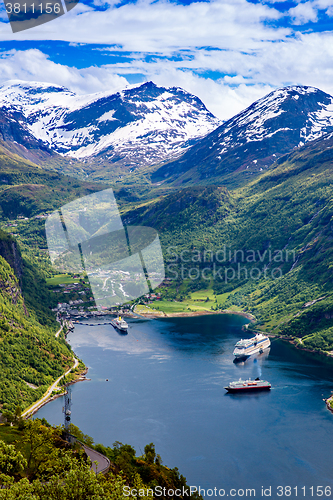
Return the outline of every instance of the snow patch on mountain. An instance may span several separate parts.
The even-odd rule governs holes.
[[[138,165],[145,161],[148,164],[167,159],[178,155],[197,139],[206,135],[220,125],[221,121],[209,112],[198,98],[177,87],[169,88],[158,87],[151,82],[142,85],[132,86],[117,93],[103,92],[90,95],[79,96],[64,87],[36,82],[11,81],[0,87],[0,108],[15,112],[19,111],[25,119],[24,127],[37,139],[41,141],[52,150],[62,155],[82,160],[100,155],[107,159],[121,156],[130,158],[133,164],[133,152],[137,151]]]
[[[113,117],[115,110],[111,110],[103,114],[101,117],[97,118],[97,121],[99,122],[115,120],[117,119]]]
[[[197,182],[223,182],[226,178],[232,182],[233,176],[245,171],[250,175],[268,168],[281,156],[309,142],[322,137],[326,134],[333,132],[333,97],[318,89],[306,86],[292,86],[273,91],[227,121],[201,140],[186,152],[178,159],[159,168],[151,175],[154,182],[169,180],[177,185],[183,185],[190,182],[194,176]]]
[[[288,131],[294,136],[298,136],[298,140],[294,147],[300,146],[310,141],[317,139],[333,129],[333,97],[313,87],[293,86],[275,90],[226,122],[206,138],[210,142],[208,149],[214,149],[220,155],[225,154],[238,147],[248,144],[258,143]]]

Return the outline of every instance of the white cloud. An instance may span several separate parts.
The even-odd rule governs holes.
[[[50,23],[12,35],[8,25],[3,26],[0,32],[0,40],[59,40],[79,43],[115,44],[122,45],[124,50],[150,52],[160,51],[166,54],[178,47],[214,46],[222,48],[254,48],[259,46],[262,40],[276,40],[285,36],[290,30],[269,27],[262,21],[269,20],[276,20],[282,15],[275,9],[259,4],[253,4],[244,0],[212,0],[208,2],[196,2],[189,5],[181,5],[164,0],[138,0],[137,2],[124,5],[118,8],[110,8],[105,11],[97,11],[79,3],[73,10]]]
[[[13,50],[0,54],[0,83],[2,84],[9,80],[39,81],[62,85],[79,94],[92,93],[100,91],[117,91],[127,86],[129,81],[117,74],[118,68],[112,65],[97,67],[90,67],[81,69],[73,68],[50,61],[46,55],[37,49],[31,49],[26,51],[17,51]],[[243,109],[259,98],[271,91],[273,87],[259,84],[248,86],[239,80],[234,88],[230,87],[230,81],[217,81],[197,75],[190,71],[186,71],[171,66],[165,67],[164,63],[151,65],[138,61],[134,61],[135,66],[127,65],[127,71],[131,73],[141,71],[146,77],[146,81],[151,80],[162,86],[179,86],[199,97],[210,111],[222,119],[227,119]],[[122,73],[126,72],[122,65]]]
[[[0,82],[3,83],[8,80],[15,80],[38,81],[62,85],[80,94],[87,93],[91,93],[103,90],[110,90],[124,88],[128,83],[126,79],[114,73],[111,68],[106,68],[90,67],[82,69],[72,68],[65,65],[57,64],[49,60],[47,55],[36,49],[32,49],[24,51],[18,51],[12,50],[8,52],[0,54]]]
[[[156,83],[162,86],[178,86],[183,88],[200,98],[204,103],[208,109],[221,119],[228,119],[244,109],[256,100],[270,92],[274,88],[267,85],[257,85],[249,86],[241,84],[233,88],[221,81],[216,81],[197,76],[190,72],[186,72],[178,70],[169,71],[171,70],[155,74],[151,74],[150,77]]]
[[[320,9],[325,10],[331,7],[332,5],[332,1],[330,0],[312,0],[316,8]]]
[[[317,7],[312,2],[299,3],[296,7],[289,9],[289,14],[293,21],[293,23],[298,25],[305,24],[309,22],[316,22],[318,18],[317,17]]]
[[[125,75],[144,75],[137,77],[168,86],[179,86],[199,96],[211,111],[225,120],[274,88],[292,84],[313,85],[333,94],[333,72],[331,63],[333,55],[333,34],[329,32],[301,34],[285,28],[276,28],[270,22],[279,20],[283,15],[273,7],[281,0],[271,0],[271,6],[260,3],[254,4],[244,0],[214,0],[183,5],[164,0],[139,0],[133,3],[101,12],[81,3],[67,15],[39,27],[12,35],[9,25],[0,24],[0,40],[58,40],[67,41],[79,51],[81,44],[100,44],[100,49],[106,52],[114,50],[132,52],[127,62],[103,65],[99,67],[88,64],[86,68],[80,69],[67,66],[65,57],[62,64],[52,62],[47,55],[36,49],[21,51],[12,50],[2,55],[0,66],[0,82],[15,79],[42,81],[63,85],[78,93],[87,93],[124,88],[128,82]],[[327,0],[309,0],[302,2],[288,12],[297,27],[300,22],[316,21],[319,9],[330,12],[331,2]],[[209,77],[211,71],[221,76],[217,81]],[[115,5],[117,0],[107,0],[108,5]],[[107,4],[102,0],[95,0],[96,5]],[[152,56],[147,61],[146,55]]]
[[[310,0],[298,3],[298,5],[294,7],[289,10],[289,15],[292,21],[296,25],[300,25],[305,24],[309,22],[315,23],[318,21],[318,17],[319,11],[323,11],[329,16],[333,16],[333,9],[331,0]]]
[[[244,52],[235,50],[230,51],[210,50],[205,49],[188,51],[182,60],[170,60],[156,57],[154,62],[147,62],[137,54],[128,63],[111,64],[98,67],[92,66],[80,69],[52,62],[47,55],[36,49],[21,51],[12,50],[2,54],[0,65],[0,82],[12,79],[17,79],[55,83],[65,86],[79,94],[103,91],[116,91],[128,84],[127,74],[143,75],[142,80],[151,80],[160,85],[167,86],[179,86],[201,98],[209,110],[222,119],[229,118],[275,88],[287,85],[300,84],[315,86],[333,95],[333,69],[331,63],[333,56],[333,33],[310,33],[278,42],[263,42],[259,51]],[[208,77],[210,71],[217,71],[224,75],[216,81]],[[175,56],[182,54],[176,51]]]

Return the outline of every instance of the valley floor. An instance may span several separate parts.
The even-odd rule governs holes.
[[[201,308],[200,310],[180,311],[166,312],[161,309],[156,309],[153,307],[139,305],[135,307],[134,312],[139,315],[145,317],[151,318],[170,317],[187,317],[207,315],[218,314],[234,314],[242,316],[249,319],[254,322],[255,318],[252,314],[234,310],[229,309],[216,311],[208,309]],[[171,301],[169,304],[173,304]]]

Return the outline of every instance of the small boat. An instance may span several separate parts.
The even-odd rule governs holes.
[[[240,359],[245,359],[254,354],[262,354],[271,344],[270,339],[266,336],[262,334],[258,334],[253,337],[249,339],[242,339],[236,343],[235,348],[233,354],[237,360]]]
[[[257,378],[254,380],[249,379],[247,380],[240,380],[231,382],[225,389],[229,392],[235,393],[238,392],[246,392],[257,391],[270,390],[272,385],[268,382]]]
[[[111,323],[116,329],[124,333],[127,333],[128,327],[128,326],[127,322],[122,319],[120,315],[119,317],[112,320]]]

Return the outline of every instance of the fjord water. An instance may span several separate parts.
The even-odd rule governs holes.
[[[187,479],[189,484],[209,488],[239,489],[256,488],[256,497],[261,497],[261,487],[272,487],[272,498],[276,498],[277,486],[305,487],[333,485],[333,462],[330,443],[333,427],[333,415],[327,410],[323,399],[329,396],[333,387],[333,364],[331,360],[298,350],[288,343],[274,339],[269,352],[243,363],[234,364],[232,352],[236,340],[250,336],[240,328],[248,321],[236,315],[208,315],[199,317],[168,318],[149,320],[130,318],[128,335],[119,335],[111,325],[96,326],[110,318],[88,320],[92,326],[78,324],[68,339],[75,352],[89,368],[88,377],[92,380],[72,385],[72,422],[96,441],[111,446],[116,440],[134,446],[138,454],[142,454],[145,444],[153,442],[165,465],[178,468]],[[224,388],[231,380],[260,376],[272,384],[272,391],[252,394],[227,394]],[[52,424],[61,424],[63,400],[60,398],[43,407],[36,416],[45,418]],[[311,492],[307,488],[305,496],[300,489],[297,494],[302,498],[311,498]]]

